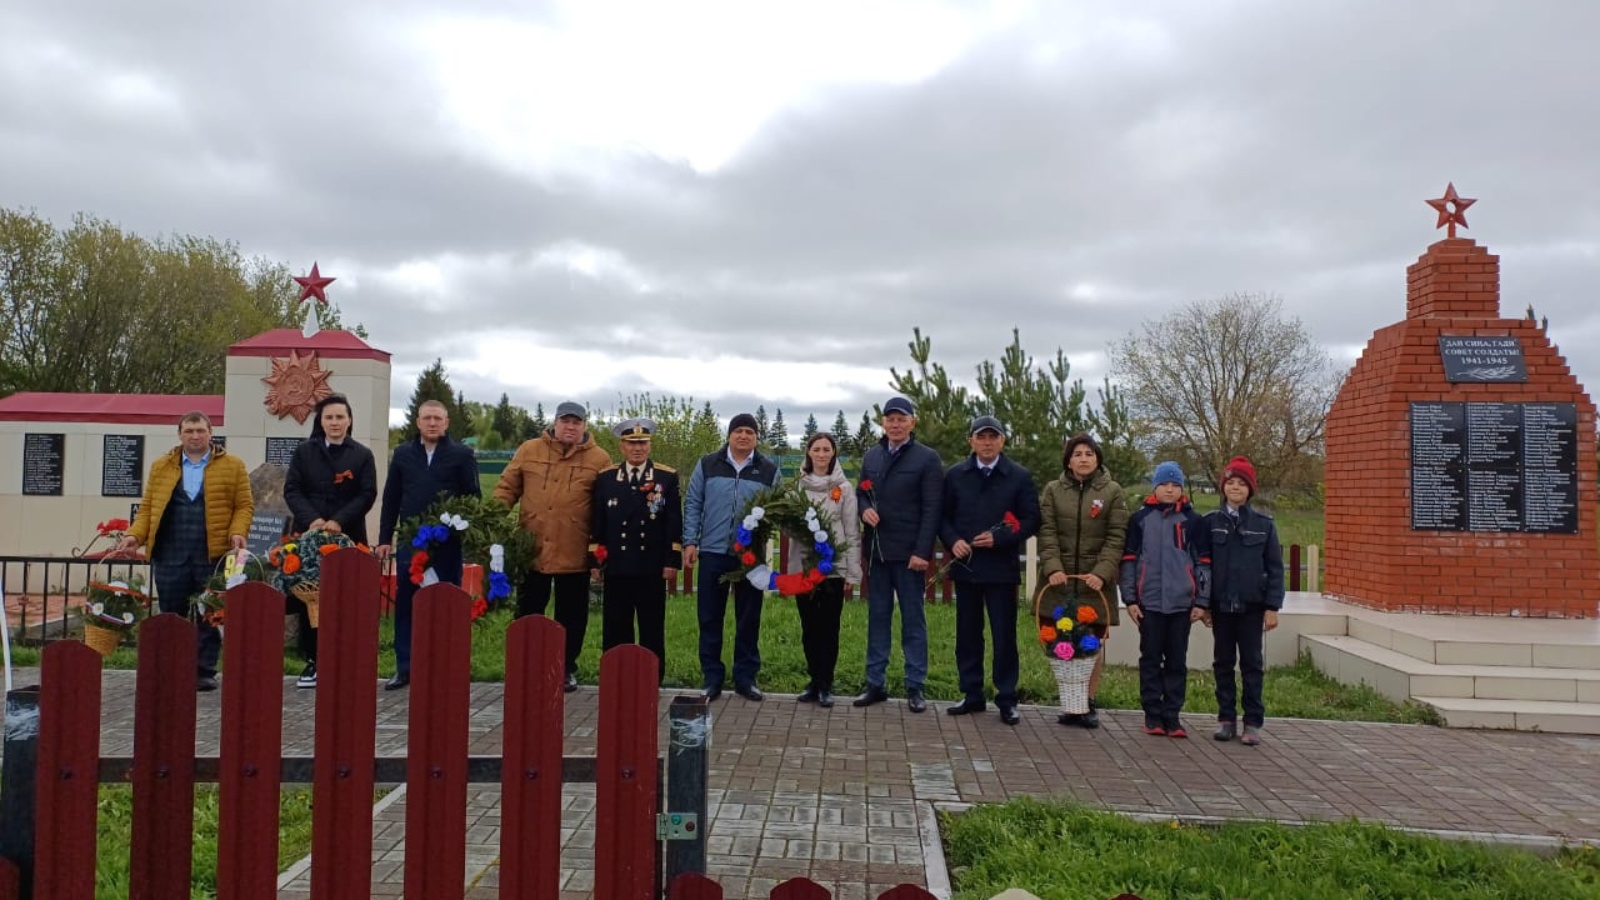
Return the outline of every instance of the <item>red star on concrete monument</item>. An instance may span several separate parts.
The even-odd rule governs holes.
[[[1448,226],[1448,238],[1455,238],[1457,224],[1464,228],[1469,227],[1464,215],[1465,210],[1477,200],[1459,197],[1451,181],[1448,185],[1443,197],[1424,201],[1439,212],[1436,228]]]
[[[314,298],[325,306],[328,302],[325,293],[325,288],[337,278],[321,276],[316,262],[314,262],[309,276],[296,276],[292,279],[303,288],[298,299],[300,303],[312,298]]]

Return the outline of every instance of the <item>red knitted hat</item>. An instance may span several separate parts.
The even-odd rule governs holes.
[[[1252,497],[1257,491],[1257,478],[1256,471],[1252,463],[1245,456],[1236,456],[1228,462],[1221,474],[1219,483],[1225,483],[1229,478],[1237,477],[1245,481]]]

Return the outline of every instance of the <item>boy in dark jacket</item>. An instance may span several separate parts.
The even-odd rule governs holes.
[[[1281,548],[1272,517],[1248,505],[1257,488],[1256,471],[1248,459],[1240,455],[1229,462],[1220,477],[1224,499],[1222,508],[1203,517],[1212,547],[1212,602],[1205,622],[1214,629],[1214,666],[1220,725],[1214,736],[1217,741],[1230,741],[1237,735],[1235,673],[1236,660],[1242,673],[1244,720],[1242,743],[1256,746],[1264,722],[1263,685],[1263,634],[1276,628],[1285,593]]]
[[[1210,563],[1209,535],[1184,494],[1185,476],[1177,463],[1168,461],[1155,467],[1153,493],[1129,520],[1120,577],[1121,593],[1131,619],[1140,629],[1140,691],[1147,734],[1186,738],[1179,716],[1184,703],[1187,673],[1186,654],[1192,622],[1200,620],[1209,602]]]

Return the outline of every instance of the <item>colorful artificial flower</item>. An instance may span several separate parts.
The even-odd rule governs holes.
[[[1072,659],[1075,654],[1073,646],[1069,641],[1060,641],[1054,645],[1054,653],[1057,658],[1064,661]]]
[[[833,502],[839,502],[842,498],[842,487],[836,486],[831,489],[830,498]]]
[[[1043,642],[1048,642],[1055,641],[1058,635],[1058,631],[1055,627],[1048,625],[1040,626],[1039,639]]]
[[[1095,609],[1089,606],[1080,606],[1077,610],[1077,618],[1079,622],[1086,625],[1094,623],[1098,618],[1098,614]]]
[[[746,566],[752,566],[756,563],[757,559],[754,553],[746,550],[740,557],[740,562]]]
[[[1091,518],[1097,518],[1104,506],[1104,502],[1103,499],[1095,498],[1092,503],[1090,513]]]

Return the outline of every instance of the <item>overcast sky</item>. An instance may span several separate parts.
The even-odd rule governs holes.
[[[10,0],[0,7],[0,206],[31,208],[63,225],[80,210],[142,233],[195,233],[237,241],[245,251],[338,277],[328,294],[394,358],[393,405],[403,407],[419,371],[439,355],[469,399],[546,405],[573,398],[604,408],[637,389],[710,399],[724,417],[760,402],[784,410],[793,435],[813,410],[824,425],[886,399],[889,367],[905,368],[913,325],[932,335],[936,358],[964,380],[1021,325],[1025,347],[1041,359],[1060,347],[1091,384],[1105,373],[1108,342],[1187,301],[1239,291],[1274,292],[1340,360],[1351,361],[1373,331],[1404,317],[1404,268],[1442,234],[1425,203],[1451,181],[1474,205],[1468,235],[1502,256],[1502,310],[1515,316],[1533,302],[1580,379],[1600,386],[1600,53],[1600,4],[1585,2],[1177,2],[940,4],[929,2],[579,2],[510,4],[405,0],[241,4],[168,0]]]

